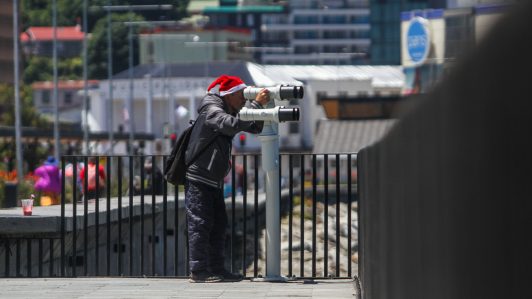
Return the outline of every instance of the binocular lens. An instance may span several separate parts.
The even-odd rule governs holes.
[[[295,107],[296,108],[280,108],[278,114],[278,118],[280,122],[289,121],[299,121],[299,114],[300,116],[299,108]]]
[[[283,99],[299,99],[303,98],[304,93],[303,88],[302,86],[281,86],[280,89],[280,98]]]

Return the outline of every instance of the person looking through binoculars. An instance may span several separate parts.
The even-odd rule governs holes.
[[[239,78],[234,76],[222,75],[209,85],[207,92],[198,109],[198,115],[191,133],[189,142],[185,155],[185,164],[188,165],[185,182],[185,202],[188,221],[190,282],[197,282],[240,281],[243,277],[239,274],[234,274],[226,270],[224,266],[225,231],[227,223],[227,218],[223,192],[223,180],[230,170],[232,140],[235,135],[242,131],[256,134],[261,132],[263,127],[263,121],[245,121],[236,116],[245,105],[244,89],[248,86]],[[250,103],[251,109],[261,109],[270,101],[269,89],[261,89]]]

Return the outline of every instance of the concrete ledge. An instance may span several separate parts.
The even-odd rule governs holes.
[[[34,207],[32,216],[23,216],[22,211],[20,207],[0,210],[0,236],[14,236],[18,237],[29,236],[37,234],[61,234],[61,205],[53,205],[55,206]],[[96,200],[90,200],[87,204],[87,212],[85,217],[85,207],[84,203],[76,203],[76,222],[77,230],[82,230],[84,223],[84,218],[87,217],[87,227],[95,226],[97,217],[99,225],[106,224],[107,220],[107,198],[101,198],[98,203],[99,205],[99,213],[96,212]],[[110,223],[119,221],[119,210],[120,210],[122,221],[129,219],[130,215],[130,200],[129,195],[121,198],[121,208],[119,209],[118,198],[114,197],[110,199]],[[65,210],[66,232],[71,232],[73,229],[74,204],[65,204]],[[132,202],[132,213],[133,217],[140,217],[142,214],[141,196],[134,196]],[[148,216],[152,214],[152,196],[144,196],[144,216]],[[247,197],[247,209],[248,215],[253,215],[254,199],[254,192],[248,192]],[[164,200],[163,196],[156,196],[154,210],[156,214],[162,212],[164,207]],[[175,199],[174,195],[168,195],[166,201],[167,211],[175,210]],[[241,211],[243,206],[243,197],[240,195],[235,198],[235,213]],[[265,200],[265,193],[259,193],[259,211],[263,211]],[[178,209],[184,209],[184,194],[180,193],[178,197]],[[231,213],[232,206],[230,197],[226,201],[227,212]]]

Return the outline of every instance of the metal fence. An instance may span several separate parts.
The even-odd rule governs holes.
[[[175,187],[165,182],[157,171],[165,168],[166,156],[63,156],[61,161],[62,187],[58,234],[0,237],[0,273],[3,277],[102,276],[163,276],[188,277],[188,258],[183,186]],[[356,271],[353,256],[358,249],[356,202],[357,197],[356,170],[356,154],[328,154],[282,153],[279,158],[280,163],[282,254],[281,267],[282,275],[300,278],[351,278]],[[260,154],[238,154],[232,156],[232,171],[226,178],[224,188],[229,224],[226,241],[226,267],[247,277],[260,277],[265,271],[264,232],[265,224],[263,178]],[[80,180],[80,171],[94,158],[94,169],[102,168],[104,176],[84,175]]]

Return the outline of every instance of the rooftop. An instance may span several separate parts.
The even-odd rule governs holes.
[[[21,42],[36,41],[52,41],[53,37],[54,27],[40,27],[34,26],[29,28],[20,35]],[[64,41],[82,41],[84,37],[84,34],[81,30],[81,28],[78,24],[77,26],[63,27],[57,27],[57,40]]]
[[[358,152],[363,148],[372,144],[384,136],[396,121],[393,119],[373,119],[369,120],[320,120],[314,145],[314,153],[339,153]]]
[[[168,77],[184,77],[188,78],[195,77],[216,77],[222,74],[229,74],[240,77],[243,81],[250,85],[254,84],[258,86],[268,86],[280,84],[289,84],[300,85],[303,80],[331,80],[340,79],[363,80],[372,80],[372,84],[374,88],[402,88],[404,81],[404,74],[401,66],[355,66],[351,65],[347,66],[321,65],[261,65],[249,62],[219,62],[209,62],[207,69],[203,63],[146,64],[138,65],[133,70],[133,78],[143,78],[149,73],[153,78]],[[128,79],[128,71],[126,70],[114,76],[114,79]]]
[[[84,81],[82,80],[60,80],[62,81],[58,81],[58,89],[73,89],[77,90],[85,88],[84,87]],[[49,90],[53,89],[54,85],[52,81],[40,81],[38,82],[34,82],[32,85],[32,89],[35,90]],[[87,84],[89,88],[91,88],[97,86],[99,82],[99,80],[88,80]]]

